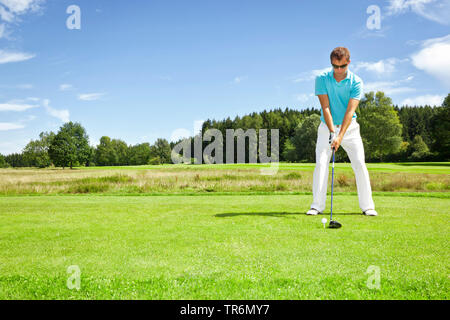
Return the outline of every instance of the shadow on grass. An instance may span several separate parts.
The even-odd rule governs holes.
[[[263,216],[282,217],[294,215],[303,215],[307,216],[305,212],[239,212],[237,213],[224,213],[216,214],[215,217],[223,218],[226,217],[245,216],[243,215],[254,216]],[[361,212],[355,213],[344,212],[340,213],[339,212],[332,214],[337,216],[346,215],[362,215],[362,213]],[[329,216],[329,213],[325,213],[318,215],[326,217]]]

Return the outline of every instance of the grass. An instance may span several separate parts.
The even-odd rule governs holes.
[[[179,171],[188,170],[233,170],[242,169],[247,170],[252,168],[260,170],[258,169],[270,166],[267,164],[248,164],[226,164],[196,165],[180,164],[175,166],[171,164],[139,166],[119,166],[97,167],[79,167],[78,170],[162,170],[160,169],[167,170]],[[408,163],[367,163],[368,171],[393,172],[398,172],[446,174],[450,173],[450,162],[410,162]],[[278,169],[281,170],[289,170],[314,171],[315,163],[290,163],[280,162]],[[352,172],[351,163],[336,163],[336,167],[347,172]]]
[[[311,217],[304,215],[310,204],[311,195],[285,195],[169,196],[133,197],[81,195],[77,196],[15,197],[0,197],[0,299],[449,299],[449,228],[448,223],[450,199],[381,196],[374,197],[379,217],[365,217],[360,214],[356,195],[341,194],[334,197],[335,215],[344,228],[337,230],[322,229],[321,216]],[[69,290],[65,284],[68,278],[67,267],[77,264],[81,271],[81,290]],[[369,266],[378,266],[380,270],[380,289],[369,289],[366,284],[370,274],[365,273]]]
[[[311,188],[314,164],[282,164],[275,175],[263,175],[256,164],[214,165],[173,165],[130,167],[59,169],[0,169],[0,299],[445,299],[449,299],[449,248],[450,178],[449,163],[368,164],[378,217],[365,217],[360,214],[354,176],[350,164],[340,163],[336,165],[334,208],[333,214],[344,227],[338,230],[324,229],[320,221],[323,216],[311,217],[304,215],[312,200]],[[69,290],[66,284],[69,277],[68,267],[75,265],[81,269],[81,290]],[[367,271],[370,266],[380,267],[380,289],[371,289],[366,285],[370,275]]]
[[[0,169],[0,195],[79,194],[143,194],[166,193],[187,194],[198,193],[249,192],[257,193],[266,192],[310,192],[313,180],[313,171],[310,164],[281,164],[280,169],[273,175],[262,175],[256,164],[220,165],[215,167],[208,165],[177,165],[149,166],[125,168],[85,168],[76,170],[42,169]],[[450,171],[443,163],[439,163],[434,166],[405,165],[403,169],[408,171],[392,172],[389,164],[368,164],[373,192],[448,192],[450,188]],[[336,192],[357,192],[354,174],[349,164],[339,163],[336,167]],[[439,173],[441,168],[446,168],[446,173]],[[331,177],[328,182],[331,186]]]

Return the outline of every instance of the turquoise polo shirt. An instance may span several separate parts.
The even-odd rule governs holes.
[[[363,92],[363,81],[356,75],[349,70],[347,70],[347,76],[339,82],[333,77],[334,72],[332,68],[330,71],[326,71],[316,77],[315,84],[315,95],[320,95],[327,94],[329,99],[331,115],[335,125],[341,125],[348,107],[349,98],[361,100]],[[323,109],[321,109],[321,121],[325,123],[325,120],[323,114]],[[353,118],[357,117],[356,113],[355,111]]]

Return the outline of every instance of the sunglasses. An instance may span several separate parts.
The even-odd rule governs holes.
[[[339,69],[339,68],[343,69],[347,67],[348,65],[349,64],[339,65],[341,66],[333,64],[332,65],[334,69]]]

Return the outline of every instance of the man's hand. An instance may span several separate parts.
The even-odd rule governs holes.
[[[342,141],[342,137],[339,135],[337,136],[336,136],[334,140],[331,144],[331,148],[333,149],[334,147],[336,153]]]
[[[329,143],[331,146],[334,141],[335,140],[336,136],[335,132],[330,132],[329,139]]]

